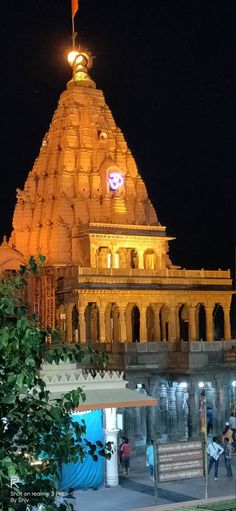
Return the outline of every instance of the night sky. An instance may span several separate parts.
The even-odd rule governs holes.
[[[236,242],[236,144],[236,0],[157,0],[138,2],[134,0],[80,0],[80,9],[76,19],[78,42],[87,46],[96,57],[91,75],[98,87],[103,90],[108,104],[132,151],[162,225],[166,225],[168,234],[178,239],[171,242],[170,254],[173,262],[187,268],[234,269],[234,249]],[[42,139],[48,128],[60,94],[65,88],[71,72],[66,58],[71,42],[70,0],[11,0],[11,2],[1,2],[1,150],[0,233],[10,235],[16,188],[22,188],[27,175],[39,151]]]

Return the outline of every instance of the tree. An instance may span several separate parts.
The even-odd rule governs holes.
[[[80,425],[72,420],[70,413],[86,398],[80,388],[64,395],[61,399],[50,401],[50,393],[45,388],[45,384],[39,376],[42,361],[55,362],[74,360],[81,362],[88,356],[96,363],[100,356],[93,351],[81,349],[78,345],[69,350],[65,347],[56,344],[49,347],[46,342],[48,332],[41,328],[37,318],[30,315],[24,299],[24,289],[27,283],[27,274],[37,272],[45,259],[41,257],[39,267],[31,257],[28,268],[22,267],[16,275],[8,274],[0,282],[0,483],[1,487],[0,500],[3,511],[14,510],[22,511],[40,503],[46,504],[47,511],[58,509],[74,509],[71,504],[56,506],[55,499],[60,473],[60,467],[62,463],[82,461],[86,455],[91,455],[96,461],[98,454],[110,458],[112,450],[110,443],[104,447],[102,443],[91,444],[86,438],[86,428],[84,423]],[[10,479],[16,475],[20,480],[17,485],[10,488]]]

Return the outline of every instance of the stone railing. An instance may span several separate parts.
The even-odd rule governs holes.
[[[78,267],[78,276],[130,276],[145,277],[176,278],[204,279],[230,279],[230,270],[196,270],[176,269],[172,268],[148,270],[143,268],[110,268],[82,267]]]
[[[125,352],[128,353],[149,353],[164,352],[175,351],[179,351],[179,343],[177,342],[143,342],[139,343],[125,343]]]
[[[145,353],[168,352],[173,352],[177,351],[186,352],[205,352],[228,351],[236,351],[236,340],[232,340],[230,341],[214,341],[210,342],[204,341],[195,341],[191,342],[181,341],[170,341],[166,342],[162,341],[152,342],[127,342],[123,343],[119,342],[113,343],[97,343],[89,346],[100,352],[121,354],[126,353]]]
[[[181,351],[200,352],[208,352],[227,351],[236,350],[236,340],[233,340],[229,341],[214,341],[210,342],[202,341],[187,342],[181,341]]]

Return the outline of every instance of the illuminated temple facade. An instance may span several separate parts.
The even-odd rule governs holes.
[[[175,434],[184,423],[187,428],[197,428],[196,413],[198,407],[196,393],[198,380],[206,381],[209,402],[214,408],[219,400],[223,403],[222,418],[216,417],[216,421],[224,421],[230,410],[233,400],[229,379],[233,373],[235,341],[231,339],[230,310],[232,294],[232,283],[229,271],[187,270],[174,265],[169,258],[169,243],[172,239],[160,223],[134,159],[122,132],[117,126],[101,90],[97,89],[89,74],[92,59],[88,52],[81,52],[74,61],[73,78],[61,96],[48,131],[43,139],[40,152],[27,178],[23,192],[18,190],[10,245],[27,260],[32,255],[45,254],[47,268],[54,276],[56,295],[55,322],[62,332],[63,342],[89,344],[109,353],[109,364],[112,369],[124,370],[131,387],[158,397],[159,407],[152,414],[149,422],[135,410],[132,419],[126,427],[131,436],[149,436],[159,414],[162,418],[159,434]],[[188,396],[184,383],[188,383]],[[49,311],[50,318],[55,316]]]

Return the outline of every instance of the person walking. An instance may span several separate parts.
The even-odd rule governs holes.
[[[229,423],[226,423],[223,432],[222,436],[223,442],[224,443],[225,438],[228,438],[229,443],[231,444],[233,441],[233,432],[229,425]]]
[[[150,444],[147,448],[146,453],[146,465],[149,466],[150,474],[151,479],[154,481],[154,450],[153,439],[152,441],[151,439]]]
[[[232,412],[229,419],[229,425],[230,427],[233,432],[233,442],[236,442],[236,414],[233,412]]]
[[[207,420],[207,435],[211,434],[209,433],[211,432],[212,434],[213,428],[213,410],[209,407],[207,407],[207,412],[206,416]]]
[[[128,439],[127,437],[121,447],[122,458],[122,462],[123,472],[124,473],[127,475],[129,473],[130,465],[131,447]]]
[[[224,440],[224,455],[227,477],[232,477],[232,464],[231,466],[232,458],[232,446],[227,437],[225,437]]]
[[[215,467],[215,471],[214,478],[216,481],[218,478],[218,473],[219,459],[220,455],[224,452],[224,450],[218,442],[216,436],[215,436],[210,444],[208,445],[207,452],[210,456],[208,468],[208,474],[210,474],[211,469],[214,463]]]
[[[122,435],[121,440],[119,444],[118,451],[119,461],[122,468],[122,446],[124,443],[126,439],[127,438],[123,436]]]

